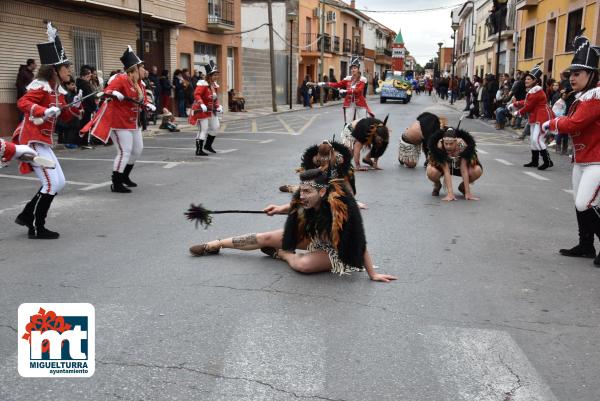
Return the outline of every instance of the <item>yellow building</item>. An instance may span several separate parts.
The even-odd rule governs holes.
[[[489,0],[483,2],[478,5],[476,12],[474,60],[473,70],[475,74],[480,77],[484,77],[487,73],[492,73],[492,68],[494,51],[493,49],[494,43],[488,40],[488,30],[485,24],[487,15],[488,16],[492,6],[492,2]]]
[[[549,78],[560,79],[560,73],[570,65],[573,54],[572,43],[574,37],[581,28],[585,27],[585,34],[594,45],[600,43],[600,34],[598,27],[600,0],[519,0],[516,5],[518,14],[517,29],[519,34],[518,43],[518,69],[524,71],[530,70],[536,64],[542,62],[545,75]]]

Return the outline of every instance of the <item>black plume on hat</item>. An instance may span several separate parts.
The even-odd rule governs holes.
[[[206,76],[207,75],[211,75],[218,72],[218,69],[214,61],[210,60],[208,64],[205,65]]]
[[[123,54],[120,59],[123,65],[125,70],[127,70],[131,67],[142,63],[144,62],[133,52],[132,48],[128,44],[128,47]]]
[[[57,29],[53,27],[51,22],[48,22],[47,26],[48,42],[40,44],[37,44],[38,51],[40,58],[40,63],[43,65],[50,65],[69,64],[70,62],[67,57],[58,35],[57,33]]]
[[[570,66],[569,65],[569,70],[582,70],[580,69],[594,70],[598,69],[600,48],[591,45],[588,38],[582,35],[585,28],[575,37],[573,44],[575,53]]]
[[[352,55],[350,62],[350,66],[356,66],[360,68],[360,59],[358,55]]]
[[[533,77],[533,78],[537,80],[541,79],[543,73],[541,69],[541,63],[539,63],[533,67],[529,72],[527,75],[529,75]]]

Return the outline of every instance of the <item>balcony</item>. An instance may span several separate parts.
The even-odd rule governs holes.
[[[378,64],[387,65],[391,65],[392,61],[392,52],[390,49],[383,47],[377,47],[375,51],[375,63]]]
[[[391,58],[392,54],[392,50],[391,50],[387,48],[382,48],[378,47],[376,50],[376,55],[390,56]]]
[[[351,51],[351,40],[349,39],[344,39],[343,42],[343,53],[350,53]]]
[[[318,39],[322,36],[320,34],[312,33],[305,33],[301,35],[301,51],[310,52],[321,52],[321,43],[324,43],[324,52],[330,53],[332,52],[331,43],[331,37],[326,33],[322,41]]]
[[[507,39],[512,37],[514,32],[513,21],[514,9],[510,11],[505,7],[496,12],[490,14],[487,18],[485,24],[488,31],[488,42],[496,42],[498,39],[498,27],[501,31],[501,39]],[[512,21],[508,24],[508,20]]]
[[[518,0],[516,4],[516,10],[529,10],[533,9],[537,6],[539,1],[537,0]]]
[[[353,54],[358,55],[364,56],[364,46],[365,45],[361,44],[359,40],[354,40],[353,43],[352,50]]]
[[[230,0],[209,0],[208,5],[208,15],[207,26],[210,31],[219,32],[229,31],[234,29],[234,2]]]
[[[333,52],[336,53],[340,53],[340,37],[336,36],[334,36],[333,39]]]

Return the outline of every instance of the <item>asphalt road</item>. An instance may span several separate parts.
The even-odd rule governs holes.
[[[462,199],[448,204],[433,196],[422,166],[412,171],[399,167],[396,159],[398,135],[421,112],[428,109],[457,123],[459,112],[427,96],[415,97],[410,104],[372,104],[379,116],[389,113],[393,140],[381,163],[384,170],[358,173],[358,199],[371,207],[363,213],[369,248],[380,271],[397,275],[400,280],[389,284],[370,282],[365,272],[339,278],[330,274],[302,275],[260,253],[226,250],[216,257],[190,258],[188,246],[216,238],[283,227],[283,216],[218,215],[209,230],[197,230],[182,217],[190,202],[200,202],[210,208],[255,209],[290,199],[277,191],[278,185],[297,182],[294,169],[304,148],[341,131],[342,115],[339,106],[229,123],[213,145],[223,153],[205,158],[193,156],[193,132],[159,135],[145,139],[145,150],[131,177],[140,185],[132,194],[112,194],[108,187],[114,148],[57,151],[69,183],[52,207],[47,226],[62,233],[57,241],[28,241],[25,230],[12,221],[38,187],[37,181],[16,178],[16,165],[0,171],[0,356],[0,400],[407,400],[590,401],[600,399],[599,272],[589,259],[571,259],[557,255],[558,248],[574,245],[577,239],[568,158],[554,156],[555,168],[542,172],[521,167],[529,158],[528,146],[480,121],[465,120],[462,126],[476,136],[485,174],[472,191],[482,199],[472,203]],[[24,379],[17,373],[17,307],[24,302],[89,302],[96,307],[96,373],[91,379]]]

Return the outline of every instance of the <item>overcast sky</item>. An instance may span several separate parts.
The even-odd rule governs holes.
[[[406,47],[423,67],[430,59],[436,56],[438,49],[437,42],[444,42],[444,47],[452,47],[452,35],[450,14],[452,7],[442,10],[407,13],[366,13],[372,18],[397,32],[401,30]],[[403,10],[426,9],[447,6],[451,6],[464,3],[460,0],[356,0],[356,8],[361,9],[394,11]]]

